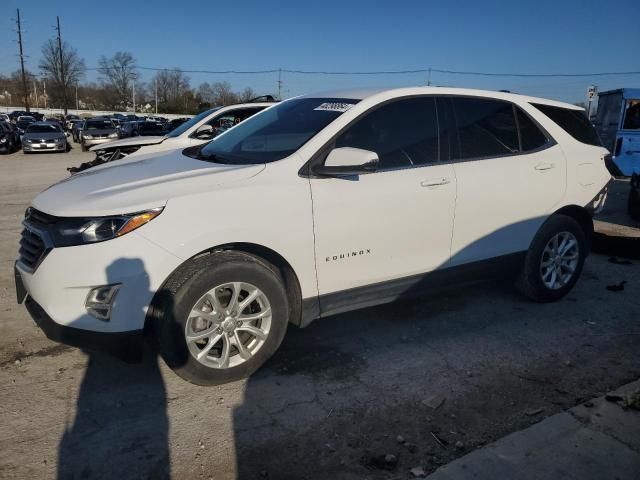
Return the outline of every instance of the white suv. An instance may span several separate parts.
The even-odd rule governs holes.
[[[129,155],[137,155],[185,148],[190,146],[199,145],[209,141],[222,132],[274,104],[274,102],[253,102],[212,108],[197,115],[165,135],[159,136],[136,136],[113,141],[90,148],[102,160],[113,161]]]
[[[603,160],[606,154],[582,110],[572,105],[513,94],[449,88],[419,87],[372,91],[344,91],[293,98],[265,110],[205,145],[154,155],[142,155],[103,165],[54,185],[36,197],[26,214],[16,275],[18,297],[50,338],[89,349],[102,348],[133,359],[139,351],[143,332],[153,335],[162,358],[183,378],[201,385],[220,384],[249,374],[262,365],[278,348],[289,322],[303,327],[316,318],[421,294],[454,283],[513,274],[521,291],[532,300],[547,302],[562,298],[576,284],[589,248],[592,227],[591,210],[602,205],[610,177]]]

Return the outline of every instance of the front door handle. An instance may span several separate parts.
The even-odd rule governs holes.
[[[422,187],[431,187],[443,185],[451,183],[451,179],[446,177],[440,177],[438,178],[433,178],[422,181],[421,184]]]
[[[535,166],[534,169],[538,171],[544,171],[552,169],[555,167],[555,164],[551,163],[544,162]]]

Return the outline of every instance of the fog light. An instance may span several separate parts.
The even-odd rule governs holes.
[[[85,305],[88,313],[92,316],[98,319],[108,321],[110,318],[113,302],[121,285],[118,284],[96,287],[90,290],[86,298]]]

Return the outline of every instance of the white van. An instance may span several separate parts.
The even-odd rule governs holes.
[[[414,296],[457,283],[512,275],[523,294],[541,303],[560,299],[576,284],[587,256],[593,227],[590,213],[602,205],[610,176],[603,161],[606,153],[581,109],[569,104],[506,93],[448,88],[418,87],[387,90],[343,91],[293,98],[265,110],[204,145],[150,155],[140,155],[97,167],[52,186],[35,198],[25,217],[19,257],[15,267],[18,296],[49,338],[86,348],[103,348],[123,356],[136,357],[144,332],[153,336],[165,362],[186,380],[203,385],[224,383],[251,374],[277,350],[289,322],[303,327],[316,318]]]

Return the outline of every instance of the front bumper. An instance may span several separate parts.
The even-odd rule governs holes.
[[[89,331],[57,324],[44,310],[37,302],[30,297],[25,300],[25,306],[33,319],[49,339],[57,342],[91,351],[107,353],[127,362],[132,363],[140,362],[142,358],[143,329],[124,332],[109,333]]]
[[[83,138],[83,142],[86,148],[110,142],[117,140],[117,138],[98,138],[88,139],[84,137]]]
[[[64,151],[66,148],[66,142],[60,143],[48,143],[42,144],[38,143],[32,144],[23,142],[22,149],[26,152],[35,152],[44,151],[42,152],[50,151],[48,152],[55,151]]]
[[[144,329],[147,311],[156,292],[168,276],[181,264],[182,260],[140,236],[135,231],[122,237],[94,244],[52,248],[33,270],[18,259],[16,263],[16,285],[19,296],[18,301],[26,298],[26,306],[36,321],[50,338],[76,346],[85,347],[84,339],[88,339],[87,348],[91,348],[95,338],[115,338],[118,344],[122,338],[135,337]],[[87,296],[94,287],[119,283],[119,292],[111,304],[111,314],[109,320],[101,320],[89,314],[86,307]]]

